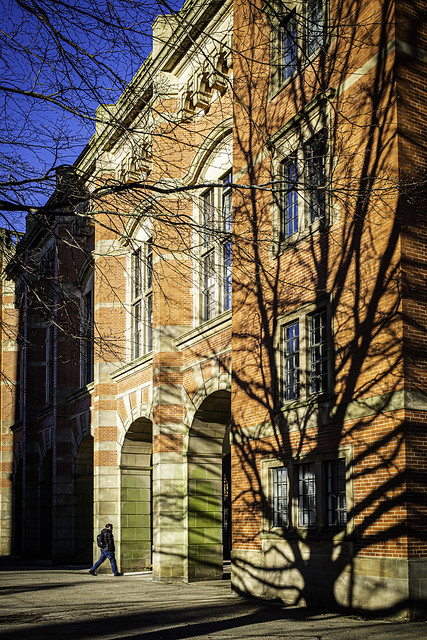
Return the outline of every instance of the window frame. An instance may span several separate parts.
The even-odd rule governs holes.
[[[142,247],[140,246],[131,254],[131,361],[139,358],[141,354],[142,316],[142,273],[143,269],[142,262]]]
[[[130,257],[131,264],[130,291],[130,308],[131,312],[130,333],[130,354],[131,360],[135,360],[151,352],[153,348],[153,241],[151,235],[142,242],[135,248]]]
[[[151,352],[153,348],[153,240],[151,236],[145,241],[144,250],[145,254],[144,269],[144,287],[143,291],[145,316],[144,323],[144,354]]]
[[[232,305],[232,228],[233,221],[232,188],[232,173],[230,170],[222,179],[223,185],[221,191],[221,216],[223,237],[221,243],[221,263],[222,268],[221,291],[221,296],[222,300],[221,311],[226,311],[231,309]]]
[[[281,177],[283,181],[283,190],[280,200],[280,238],[282,242],[291,237],[299,231],[300,222],[299,219],[300,215],[299,188],[300,183],[298,171],[299,162],[296,154],[290,154],[281,164]]]
[[[281,84],[285,83],[297,72],[298,68],[300,55],[298,50],[299,32],[296,11],[296,6],[291,10],[285,16],[281,16],[279,24],[279,31],[278,35],[279,41],[279,52],[280,80]]]
[[[332,308],[331,302],[326,299],[309,305],[304,305],[293,312],[278,319],[275,341],[276,361],[279,383],[278,387],[280,408],[285,409],[296,404],[303,404],[318,399],[319,401],[332,396],[334,381],[334,362]],[[325,341],[321,343],[326,352],[326,359],[324,356],[321,362],[326,362],[322,370],[326,383],[318,390],[312,390],[310,384],[312,379],[311,358],[312,350],[319,345],[311,344],[311,330],[310,326],[313,318],[322,315],[325,319],[324,337]],[[289,384],[289,370],[287,366],[288,358],[292,357],[298,351],[298,361],[294,370],[298,367],[298,375],[297,386],[299,394],[288,394]],[[288,332],[291,327],[296,327],[298,324],[298,350],[289,355],[288,343],[289,344]]]
[[[334,161],[331,131],[332,113],[332,101],[335,94],[334,90],[329,90],[316,98],[275,133],[268,142],[271,153],[271,174],[274,187],[272,193],[271,207],[272,225],[272,241],[270,255],[272,259],[279,256],[282,252],[333,224],[334,220],[333,202],[332,198]],[[298,225],[290,233],[285,230],[286,218],[286,200],[290,182],[297,193]],[[321,144],[324,152],[321,157],[321,179],[314,186],[310,184],[309,162],[310,148],[314,143]],[[321,215],[312,216],[310,192],[323,193]],[[290,181],[285,168],[292,162],[296,162],[296,171],[294,180]]]
[[[215,243],[214,241],[215,237],[216,217],[215,213],[215,188],[211,187],[201,195],[201,215],[202,237],[201,262],[201,269],[202,311],[201,315],[202,322],[206,322],[216,316],[215,275],[216,268]]]
[[[346,525],[348,520],[347,502],[348,502],[346,487],[347,478],[346,477],[345,458],[342,457],[323,461],[325,485],[325,497],[326,501],[325,508],[325,514],[326,526],[333,527],[342,527]],[[343,493],[342,487],[338,486],[338,496],[336,490],[333,491],[331,479],[335,479],[339,485],[343,477],[346,486]],[[332,466],[341,467],[334,477],[329,471]],[[346,514],[345,522],[339,522],[341,512]],[[344,495],[344,508],[342,505]]]
[[[326,226],[330,221],[330,188],[331,166],[329,138],[327,125],[317,129],[311,137],[305,128],[297,130],[292,137],[292,142],[290,146],[284,143],[273,162],[273,179],[278,186],[275,195],[275,211],[273,211],[273,225],[276,230],[274,235],[278,243],[278,253],[289,244],[306,237],[307,233],[315,232]],[[323,152],[320,156],[308,155],[308,149],[314,149],[315,144],[323,147]],[[310,170],[313,164],[313,157],[316,161],[317,171]],[[317,178],[314,184],[313,175]],[[316,208],[318,213],[313,213]]]
[[[308,362],[307,375],[308,394],[311,396],[328,393],[330,389],[331,371],[330,372],[331,358],[331,354],[330,321],[327,308],[323,307],[318,309],[307,315],[307,332],[308,336],[307,355]],[[313,326],[315,318],[320,318],[325,322],[318,327]],[[315,336],[318,332],[320,335],[320,340]],[[314,333],[315,339],[312,338]]]
[[[287,466],[282,465],[280,466],[273,466],[270,471],[272,492],[271,499],[271,525],[272,529],[279,528],[289,527],[290,517],[289,490],[289,470]]]
[[[306,59],[310,59],[318,53],[320,49],[326,45],[327,41],[328,10],[329,4],[326,0],[305,0],[304,5],[304,52]],[[308,25],[309,21],[308,16],[310,3],[312,3],[322,7],[321,38],[320,43],[318,38],[313,38],[318,42],[317,46],[311,47],[309,46],[310,38],[308,35]]]
[[[261,537],[272,535],[276,536],[291,535],[293,531],[306,534],[323,531],[327,536],[351,531],[353,524],[351,514],[353,503],[353,486],[351,474],[352,456],[351,447],[341,447],[335,452],[326,451],[320,454],[294,459],[267,458],[261,461],[261,475],[267,509],[263,510]],[[344,473],[344,492],[340,492],[344,499],[344,510],[340,513],[345,513],[340,522],[330,521],[329,512],[328,464],[335,464],[340,465]],[[278,496],[277,490],[280,485],[276,478],[279,474],[286,477],[286,495]],[[306,471],[309,471],[310,486],[301,482]],[[301,510],[301,505],[310,503],[307,511]],[[304,493],[301,485],[311,490]],[[312,497],[307,503],[306,497]]]
[[[266,10],[271,29],[270,34],[270,65],[271,71],[270,92],[270,99],[285,86],[313,60],[328,43],[329,23],[329,0],[274,0],[268,6]],[[310,4],[322,9],[320,29],[316,28],[314,38],[309,31]],[[284,41],[290,39],[286,36],[290,34],[289,25],[292,21],[295,26],[291,29],[296,42],[290,44],[293,50],[291,55],[292,65],[286,64],[286,53],[291,48],[284,46]],[[312,10],[311,15],[315,14]]]
[[[232,172],[228,169],[218,181],[222,186],[212,186],[201,194],[199,202],[200,245],[199,260],[199,289],[200,293],[199,304],[199,322],[203,323],[211,321],[217,316],[231,309],[232,300]],[[208,211],[208,219],[205,215]]]
[[[283,386],[282,395],[286,401],[292,401],[300,398],[301,373],[300,360],[300,322],[298,318],[283,326],[281,343],[282,347],[282,356],[281,360],[282,366],[282,382]]]

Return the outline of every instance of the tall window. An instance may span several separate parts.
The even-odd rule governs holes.
[[[270,3],[272,28],[272,41],[271,45],[272,59],[272,85],[278,88],[299,70],[304,68],[310,58],[318,52],[325,44],[326,24],[326,0],[287,0],[286,3],[278,1],[274,10],[274,3]]]
[[[345,525],[347,522],[346,497],[346,465],[344,459],[326,461],[326,491],[327,513],[327,526],[336,526]]]
[[[327,132],[323,129],[307,141],[281,164],[280,170],[281,176],[281,190],[282,196],[280,202],[280,239],[284,240],[319,220],[324,220],[326,216],[327,162]],[[298,131],[296,135],[302,135]]]
[[[145,264],[144,293],[146,318],[145,319],[145,351],[148,352],[152,350],[152,337],[153,315],[153,296],[152,292],[153,284],[153,251],[152,238],[145,244],[146,257]]]
[[[202,228],[201,237],[202,241],[201,254],[201,321],[208,321],[218,314],[231,308],[232,282],[232,178],[231,173],[225,176],[222,181],[222,186],[209,189],[201,198],[201,222]]]
[[[204,322],[215,316],[215,248],[214,244],[215,228],[215,203],[214,199],[215,193],[213,187],[203,195],[202,202],[203,230],[202,276],[203,305],[202,316]]]
[[[291,322],[282,325],[278,355],[281,359],[282,401],[303,400],[315,394],[324,394],[331,391],[332,366],[331,355],[331,335],[329,311],[327,306],[310,313],[302,311],[292,318]]]
[[[283,23],[281,31],[281,58],[282,80],[284,81],[294,73],[297,67],[298,51],[298,43],[297,22],[295,12],[292,12]]]
[[[309,378],[310,376],[309,386],[311,394],[326,392],[328,388],[328,371],[329,367],[328,354],[327,317],[327,312],[325,309],[320,312],[314,314],[309,317],[309,350],[310,354],[309,367]]]
[[[150,238],[143,246],[138,248],[132,255],[132,299],[131,303],[132,311],[132,358],[135,359],[152,350],[153,297],[152,295],[153,277],[153,254],[152,241]]]
[[[284,527],[288,525],[288,471],[286,467],[276,467],[271,470],[272,478],[273,495],[272,504],[272,523],[274,527]]]
[[[132,254],[132,358],[135,359],[141,355],[142,329],[142,288],[141,284],[142,278],[142,262],[141,249],[139,248]]]
[[[297,321],[284,327],[284,400],[291,400],[299,397],[300,375],[299,350],[299,322]]]
[[[315,468],[313,463],[298,465],[298,522],[300,527],[308,527],[316,525],[316,487]]]
[[[302,232],[318,221],[325,221],[327,216],[328,160],[327,137],[327,130],[323,127],[316,134],[307,139],[306,135],[307,131],[295,130],[292,135],[290,146],[292,151],[276,169],[279,179],[279,189],[276,195],[277,211],[277,224],[279,241],[283,242],[297,233]]]
[[[309,215],[309,221],[312,222],[319,219],[323,219],[325,215],[325,200],[326,178],[326,136],[324,131],[322,131],[308,142],[305,147],[306,165],[306,175]]]
[[[282,238],[286,238],[297,232],[299,227],[298,212],[298,167],[296,159],[291,159],[283,163],[283,191],[282,210]]]
[[[306,0],[306,11],[305,30],[306,34],[305,38],[306,50],[306,55],[310,56],[316,52],[324,43],[324,9],[323,0]]]
[[[224,238],[222,244],[222,310],[225,311],[231,308],[232,286],[232,241],[231,237],[232,225],[232,176],[230,172],[223,180],[222,196],[222,205],[221,210],[223,225]]]

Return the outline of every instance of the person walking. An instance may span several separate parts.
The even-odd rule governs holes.
[[[112,534],[113,526],[111,523],[107,523],[98,538],[101,538],[103,545],[100,549],[101,554],[99,560],[89,569],[89,573],[94,576],[96,575],[96,569],[107,559],[109,559],[114,576],[122,576],[124,573],[119,572],[117,566],[115,556],[115,547],[113,533]]]

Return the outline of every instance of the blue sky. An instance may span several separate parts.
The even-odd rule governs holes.
[[[0,0],[0,8],[3,31],[0,35],[0,107],[1,111],[0,138],[0,182],[12,185],[1,189],[0,199],[32,205],[43,204],[53,189],[54,167],[72,163],[94,131],[93,116],[98,104],[115,102],[127,83],[139,68],[151,49],[151,24],[157,14],[180,7],[181,2],[172,2],[169,6],[150,0],[143,2],[137,0],[71,0]],[[10,225],[22,229],[25,214],[4,212],[0,226]],[[37,181],[48,174],[49,180]]]

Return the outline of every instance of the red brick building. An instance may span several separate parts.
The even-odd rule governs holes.
[[[58,213],[30,225],[6,274],[16,282],[14,322],[21,329],[18,344],[4,341],[3,361],[17,356],[16,387],[9,387],[9,410],[2,413],[3,477],[2,512],[7,512],[13,485],[13,527],[4,535],[3,553],[41,554],[54,560],[90,559],[94,535],[108,520],[114,523],[122,571],[152,567],[154,579],[198,580],[222,576],[224,558],[231,558],[233,588],[243,593],[301,604],[335,606],[388,613],[418,611],[425,600],[426,545],[425,354],[425,149],[423,131],[425,104],[425,34],[421,17],[426,3],[382,2],[260,2],[186,4],[177,15],[159,17],[153,25],[153,51],[116,104],[99,107],[96,133],[74,165],[72,176],[62,169],[56,203]],[[3,314],[11,301],[4,295]]]

